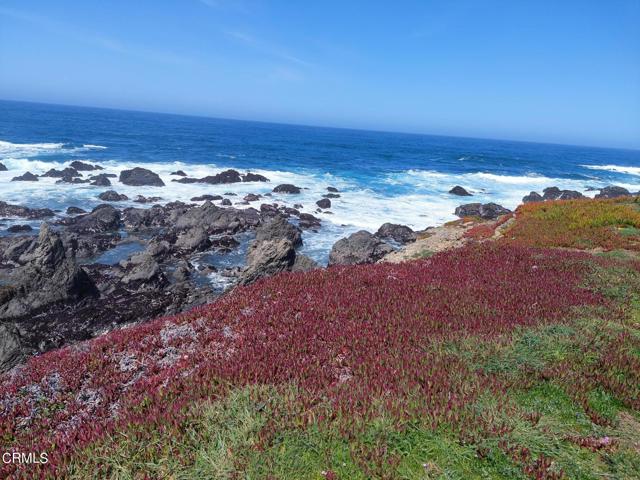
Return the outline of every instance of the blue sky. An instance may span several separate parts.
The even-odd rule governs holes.
[[[0,0],[0,98],[307,124],[452,135],[640,148],[640,0],[569,0],[315,1],[219,0],[54,1]]]

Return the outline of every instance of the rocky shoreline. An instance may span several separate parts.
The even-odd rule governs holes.
[[[34,235],[30,226],[13,225],[10,236],[0,237],[0,372],[10,369],[31,355],[97,336],[108,331],[161,316],[174,314],[212,301],[223,293],[207,280],[209,274],[214,273],[227,280],[228,286],[245,285],[282,271],[306,271],[322,267],[300,252],[304,230],[319,230],[323,221],[298,203],[291,207],[268,202],[270,194],[249,194],[233,203],[233,194],[196,196],[190,203],[178,202],[159,204],[160,197],[138,197],[134,200],[140,207],[116,208],[117,204],[125,198],[113,189],[98,194],[103,202],[88,213],[78,207],[69,207],[63,217],[48,209],[33,209],[0,201],[0,218],[42,221],[38,234]],[[407,226],[385,223],[376,232],[358,231],[335,243],[329,256],[329,266],[404,260],[462,245],[467,241],[463,234],[475,223],[463,220],[468,216],[491,222],[511,212],[500,205],[470,203],[458,206],[455,213],[462,221],[416,233]],[[62,183],[90,182],[95,186],[111,186],[110,175],[97,174],[85,179],[80,172],[100,171],[100,166],[76,162],[63,170],[51,170],[42,176],[59,178]],[[214,176],[192,179],[182,171],[174,172],[180,183],[204,183],[269,182],[261,175],[228,170]],[[158,175],[142,167],[120,173],[119,182],[129,185],[165,185]],[[578,198],[581,194],[551,187],[540,194],[532,192],[522,202]],[[332,207],[331,200],[341,196],[337,188],[329,186],[313,208],[314,213],[326,212]],[[241,264],[220,268],[206,261],[211,254],[239,256]],[[630,194],[619,187],[606,187],[597,195],[606,198]],[[273,188],[274,193],[296,195],[301,189],[295,185],[283,184]],[[457,186],[450,191],[451,195],[472,196],[464,188]],[[38,177],[26,172],[14,181],[37,181]],[[104,262],[105,255],[118,253],[125,258],[113,262]]]

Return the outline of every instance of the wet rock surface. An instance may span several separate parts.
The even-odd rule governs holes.
[[[123,170],[120,174],[119,181],[124,184],[131,186],[156,186],[160,187],[165,186],[159,175],[147,169],[139,167],[136,167],[130,170]]]

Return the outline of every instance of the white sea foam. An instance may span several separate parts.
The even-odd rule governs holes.
[[[83,148],[94,150],[104,150],[108,148],[109,147],[98,145],[89,144],[85,144],[84,143]]]
[[[640,167],[623,166],[613,165],[581,165],[582,167],[593,170],[609,171],[613,172],[626,174],[640,176]]]

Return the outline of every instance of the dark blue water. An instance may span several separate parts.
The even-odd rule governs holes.
[[[134,189],[114,182],[114,189],[133,197],[137,194],[160,196],[165,200],[186,200],[201,193],[265,193],[279,183],[294,183],[307,188],[301,196],[275,198],[282,203],[302,203],[309,212],[330,184],[342,190],[342,197],[333,201],[332,214],[321,214],[326,224],[321,234],[308,236],[309,248],[321,251],[346,229],[366,228],[374,229],[385,221],[404,223],[420,228],[452,219],[455,206],[463,201],[446,193],[452,186],[459,184],[472,191],[477,201],[495,201],[514,208],[524,194],[553,185],[587,192],[587,188],[619,183],[634,191],[640,189],[640,151],[517,142],[297,126],[161,114],[0,101],[0,159],[11,171],[0,173],[0,200],[63,209],[70,205],[90,207],[98,203],[97,194],[104,190],[86,186],[57,185],[50,179],[27,185],[9,181],[12,177],[28,170],[38,174],[53,166],[63,166],[72,159],[100,163],[113,173],[137,165],[147,166],[161,175],[168,186],[161,188],[148,187]],[[171,184],[170,172],[180,167],[196,177],[231,168],[261,172],[272,180],[269,184],[249,184],[222,186]]]

